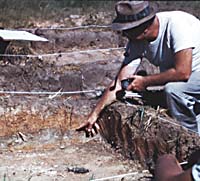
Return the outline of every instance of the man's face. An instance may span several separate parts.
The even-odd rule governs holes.
[[[131,29],[124,30],[122,31],[122,35],[126,37],[130,40],[143,40],[145,38],[143,34],[146,28],[147,27],[141,26],[136,27]]]

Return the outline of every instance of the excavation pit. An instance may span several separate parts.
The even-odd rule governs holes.
[[[125,40],[120,34],[113,32],[107,27],[92,27],[88,28],[52,30],[37,29],[31,32],[49,39],[48,43],[18,42],[11,42],[4,53],[13,54],[17,56],[3,56],[0,65],[0,83],[1,91],[0,126],[1,150],[0,159],[2,164],[0,168],[0,177],[6,179],[43,180],[47,179],[72,180],[89,180],[132,172],[132,176],[124,176],[124,180],[148,180],[152,175],[148,172],[153,170],[157,157],[165,153],[174,153],[180,161],[187,160],[188,156],[200,145],[195,134],[181,128],[174,127],[167,123],[163,123],[160,118],[164,116],[166,120],[174,121],[156,109],[148,106],[135,105],[135,107],[130,107],[123,103],[118,102],[104,109],[101,114],[99,119],[102,130],[100,134],[93,138],[85,138],[84,133],[78,133],[73,130],[83,121],[94,107],[108,84],[114,79],[123,59]],[[140,69],[145,69],[149,74],[158,70],[154,67],[149,65],[147,60]],[[90,171],[84,174],[69,172],[70,168],[84,168]],[[137,111],[142,108],[149,111],[145,112],[143,123]],[[146,133],[140,125],[145,124]]]

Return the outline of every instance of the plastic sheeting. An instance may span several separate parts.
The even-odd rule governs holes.
[[[36,35],[25,31],[13,30],[0,30],[0,37],[5,41],[19,40],[24,41],[44,41],[42,42],[49,41],[46,38],[42,37]]]

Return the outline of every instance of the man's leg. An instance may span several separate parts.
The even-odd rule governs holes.
[[[184,126],[196,132],[198,131],[197,126],[197,113],[194,108],[196,104],[200,104],[200,72],[196,72],[192,74],[190,78],[187,82],[174,82],[166,84],[165,89],[165,90],[167,105],[170,111],[172,116],[178,120]]]

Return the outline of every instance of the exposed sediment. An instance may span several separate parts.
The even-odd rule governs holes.
[[[200,148],[200,140],[198,134],[184,128],[177,122],[173,119],[168,116],[162,108],[157,110],[151,107],[142,105],[136,106],[128,106],[121,102],[117,102],[110,106],[109,106],[102,112],[98,121],[102,129],[101,134],[113,147],[115,149],[126,157],[135,160],[139,160],[141,164],[145,167],[153,170],[156,161],[159,156],[166,153],[170,153],[176,156],[179,162],[187,161],[190,155],[196,150]]]

